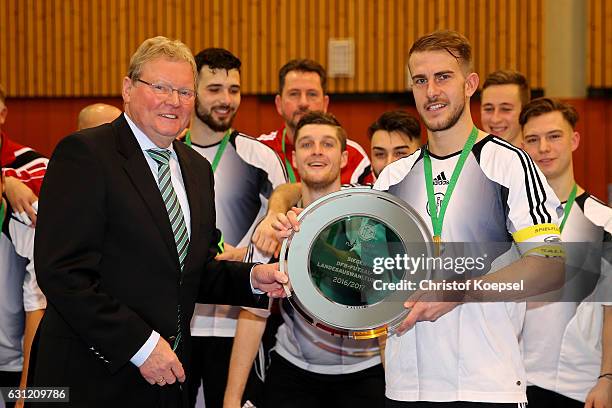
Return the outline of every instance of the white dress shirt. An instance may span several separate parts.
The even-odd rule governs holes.
[[[191,237],[190,212],[185,188],[177,156],[171,144],[168,148],[171,152],[170,161],[169,161],[171,176],[171,181],[179,202],[184,218],[189,237]],[[161,149],[153,143],[149,137],[144,134],[129,117],[126,113],[123,113],[133,133],[149,166],[156,183],[158,179],[158,163],[145,151],[151,149]],[[139,367],[143,364],[152,352],[159,340],[160,334],[153,330],[149,338],[138,351],[130,360],[134,364]]]

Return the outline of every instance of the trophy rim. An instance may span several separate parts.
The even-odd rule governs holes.
[[[300,230],[283,241],[280,254],[280,269],[289,275],[291,287],[288,291],[288,300],[296,310],[308,323],[325,331],[332,335],[360,339],[371,339],[392,331],[405,317],[410,310],[403,307],[407,295],[401,291],[394,291],[382,300],[373,304],[355,306],[338,303],[322,294],[311,279],[309,263],[311,252],[311,244],[319,237],[320,233],[332,224],[348,217],[368,217],[380,223],[397,235],[405,249],[408,243],[421,245],[424,254],[431,255],[433,250],[428,238],[429,231],[421,216],[409,205],[397,197],[385,192],[362,187],[356,187],[335,192],[320,198],[304,209],[297,218],[300,222],[307,218],[310,222],[301,224]],[[354,208],[348,211],[341,204],[350,197],[358,197],[350,199]],[[383,211],[372,216],[371,209]],[[353,323],[346,324],[347,320]]]

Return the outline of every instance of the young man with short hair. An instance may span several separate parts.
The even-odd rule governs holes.
[[[599,294],[605,286],[600,284],[592,291],[556,302],[529,302],[522,335],[522,344],[528,383],[527,394],[529,405],[537,408],[546,407],[612,407],[612,300],[609,293]],[[564,213],[561,223],[561,237],[573,251],[573,256],[566,261],[574,266],[579,259],[579,269],[592,274],[599,274],[599,270],[594,271],[585,266],[591,263],[591,259],[583,260],[583,254],[597,249],[597,244],[603,242],[608,252],[612,247],[612,210],[580,187],[574,177],[572,153],[579,147],[580,135],[575,129],[578,118],[576,110],[569,104],[548,98],[538,98],[525,105],[520,115],[524,148],[544,174],[555,193],[563,203]],[[602,267],[602,278],[609,277],[611,260],[603,256],[600,262],[595,262],[595,267]],[[576,289],[579,285],[575,280],[565,291]]]
[[[356,340],[339,338],[310,325],[286,302],[281,302],[280,310],[284,323],[279,327],[269,369],[265,381],[265,407],[285,408],[348,407],[364,406],[373,407],[384,407],[384,375],[381,361],[379,345],[376,340]],[[301,118],[296,127],[295,149],[292,156],[293,165],[301,178],[301,207],[305,207],[316,200],[341,188],[340,174],[348,159],[345,131],[331,114],[316,111],[308,113]],[[257,351],[269,313],[263,313],[250,309],[241,311],[234,344],[224,407],[229,408],[240,408],[242,394],[248,373]],[[252,247],[250,252],[257,256],[259,261],[267,261]]]
[[[241,61],[228,50],[220,48],[206,48],[196,55],[195,59],[198,75],[195,108],[191,122],[191,127],[187,138],[192,148],[211,163],[215,181],[215,202],[217,225],[223,235],[222,253],[217,258],[242,260],[251,230],[257,218],[264,214],[267,208],[267,201],[274,188],[287,181],[282,164],[273,150],[255,139],[233,129],[232,124],[241,102],[240,77]],[[196,304],[191,324],[191,331],[193,348],[191,358],[192,374],[189,379],[190,405],[195,406],[199,386],[203,382],[205,405],[213,408],[222,406],[236,322],[240,308],[224,305],[212,305]]]
[[[420,137],[421,129],[419,121],[411,115],[404,111],[399,110],[384,112],[368,129],[368,133],[371,143],[371,156],[372,170],[376,178],[387,165],[393,162],[409,155],[416,151],[421,145]]]
[[[408,59],[417,109],[427,129],[428,144],[407,158],[392,163],[383,170],[374,187],[395,195],[404,200],[425,220],[432,238],[433,257],[445,256],[445,243],[499,243],[504,254],[488,260],[495,268],[486,268],[475,278],[466,277],[472,288],[463,292],[441,291],[417,292],[403,305],[410,310],[405,319],[386,341],[385,366],[387,407],[514,407],[526,401],[526,380],[518,341],[525,305],[518,300],[553,289],[563,281],[563,264],[558,246],[559,232],[557,225],[559,202],[541,174],[525,152],[500,139],[476,129],[471,116],[469,100],[478,87],[478,76],[473,69],[470,42],[462,35],[453,31],[437,31],[420,38],[411,46]],[[501,293],[475,290],[475,279],[486,284],[523,282],[523,289]],[[278,218],[279,237],[286,237],[299,226],[294,213]],[[446,178],[448,183],[435,182]]]
[[[386,370],[388,407],[422,406],[417,401],[439,402],[439,406],[452,406],[460,401],[465,406],[515,406],[526,401],[524,372],[518,342],[524,303],[514,303],[515,298],[532,293],[537,287],[547,288],[559,282],[563,275],[562,263],[540,255],[537,251],[526,252],[531,243],[546,245],[545,238],[558,237],[557,216],[558,200],[524,152],[476,128],[471,117],[469,100],[478,87],[479,77],[473,70],[471,44],[463,35],[452,31],[438,31],[418,39],[409,50],[409,64],[416,107],[427,129],[428,143],[420,152],[388,166],[378,179],[375,188],[385,190],[405,200],[427,221],[435,245],[445,242],[506,242],[514,260],[510,265],[482,277],[488,281],[525,281],[525,293],[509,293],[504,297],[475,292],[464,294],[468,301],[444,302],[412,300],[405,304],[412,309],[395,336],[386,341]],[[444,174],[449,183],[435,183]],[[540,281],[537,273],[547,269]],[[532,233],[537,230],[546,234]]]
[[[530,91],[528,82],[525,76],[519,72],[510,70],[499,70],[489,74],[486,78],[483,87],[481,97],[481,120],[484,130],[489,133],[496,135],[520,148],[522,142],[521,127],[518,122],[519,115],[522,107],[528,103],[530,99]]]

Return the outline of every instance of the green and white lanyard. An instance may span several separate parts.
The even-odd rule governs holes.
[[[282,134],[282,151],[284,158],[285,164],[290,182],[295,184],[296,180],[296,177],[292,167],[287,157],[285,145],[286,133],[286,128],[284,128]]]
[[[560,231],[562,232],[564,228],[566,222],[568,218],[570,212],[575,200],[577,192],[577,185],[575,182],[574,185],[571,191],[565,206],[564,209],[564,216],[560,225]]]
[[[232,134],[233,130],[232,128],[228,129],[224,135],[223,139],[221,141],[211,165],[213,172],[214,173],[215,173],[218,166],[226,148],[231,134]]]
[[[474,145],[478,135],[478,129],[474,126],[462,150],[454,169],[438,213],[435,197],[432,173],[432,167],[431,160],[427,148],[424,151],[424,165],[425,181],[428,199],[428,206],[433,229],[433,235],[432,239],[436,246],[436,254],[440,255],[440,245],[442,241],[441,237],[444,217],[452,194],[466,160]]]
[[[230,137],[233,132],[233,128],[229,128],[225,133],[220,143],[216,153],[211,164],[212,169],[214,174],[217,169],[226,148]],[[220,240],[217,244],[218,253],[224,253],[224,238],[221,234]],[[188,130],[185,137],[185,142],[184,142],[187,146],[192,147],[192,141],[191,137],[190,130]]]
[[[234,130],[230,128],[225,133],[221,141],[211,165],[213,172],[215,172],[218,166],[226,148],[230,137]],[[185,136],[185,142],[184,142],[187,146],[192,147],[192,142],[190,130],[188,130]]]

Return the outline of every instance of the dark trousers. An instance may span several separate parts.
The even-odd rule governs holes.
[[[15,388],[19,387],[20,380],[21,376],[21,372],[14,372],[0,371],[0,387],[11,387]],[[5,402],[6,408],[13,408],[16,404],[13,402]]]
[[[584,408],[584,403],[570,398],[546,389],[535,386],[527,386],[527,396],[529,408]]]
[[[386,408],[517,408],[518,403],[485,403],[481,402],[459,401],[439,402],[413,401],[397,401],[389,399],[386,399]]]
[[[234,337],[211,337],[191,336],[192,346],[190,369],[190,375],[187,379],[189,394],[189,403],[191,408],[195,407],[199,387],[203,382],[203,391],[206,408],[222,408],[224,395],[227,382],[232,348]],[[262,400],[263,386],[252,369],[243,396],[243,402],[248,399],[255,403]]]
[[[264,388],[265,408],[317,408],[340,407],[353,408],[357,407],[380,408],[384,407],[384,371],[381,364],[355,373],[333,375],[313,373],[295,366],[274,352],[272,352],[271,365],[266,378]]]

